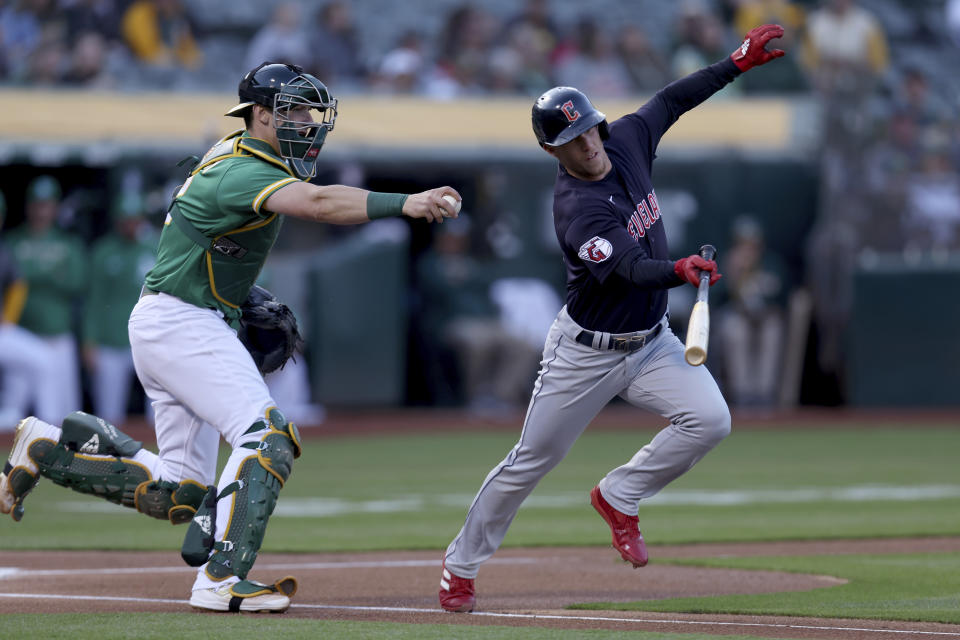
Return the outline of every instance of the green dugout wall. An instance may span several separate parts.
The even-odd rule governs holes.
[[[960,310],[960,260],[956,257],[937,260],[929,258],[908,259],[901,255],[882,255],[862,261],[854,277],[854,301],[847,333],[850,403],[859,406],[957,406],[960,402],[956,381],[960,366],[960,340],[957,333]]]

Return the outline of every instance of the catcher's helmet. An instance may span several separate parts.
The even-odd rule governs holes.
[[[555,147],[569,142],[595,126],[599,126],[601,138],[606,140],[609,135],[605,114],[597,110],[584,93],[572,87],[559,86],[546,92],[538,98],[532,109],[532,122],[535,135],[541,145]]]
[[[254,104],[259,104],[272,110],[281,155],[300,178],[307,179],[314,175],[317,156],[325,140],[326,134],[333,129],[337,113],[337,101],[322,82],[296,65],[265,62],[246,74],[239,84],[238,91],[241,103],[229,110],[225,115],[242,117]],[[311,110],[311,122],[290,117],[290,110],[305,108]]]

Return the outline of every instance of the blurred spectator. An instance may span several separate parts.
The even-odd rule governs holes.
[[[417,266],[418,278],[423,295],[423,318],[426,335],[431,336],[456,354],[463,396],[469,410],[477,414],[493,417],[520,407],[529,394],[542,345],[535,345],[510,331],[503,325],[497,305],[491,297],[491,279],[483,265],[474,258],[470,249],[471,222],[464,212],[459,218],[446,221],[437,231],[432,247],[423,253]]]
[[[395,47],[388,52],[381,61],[374,80],[373,87],[378,90],[396,94],[406,94],[415,93],[421,90],[423,85],[422,80],[425,69],[425,63],[421,34],[415,31],[406,31],[399,39]]]
[[[526,0],[519,13],[506,20],[503,31],[504,38],[510,39],[516,31],[521,31],[526,35],[534,49],[546,53],[552,63],[556,51],[560,48],[562,43],[560,31],[553,19],[549,0]]]
[[[670,82],[671,77],[669,65],[666,60],[650,41],[645,32],[638,26],[634,24],[625,24],[620,30],[617,38],[616,49],[632,82],[633,92],[652,93],[657,91]]]
[[[3,244],[2,231],[6,210],[6,200],[0,193],[0,432],[12,430],[31,410],[35,415],[56,415],[56,390],[44,383],[49,374],[50,361],[47,347],[39,338],[17,324],[27,295],[27,285],[18,272],[12,255]]]
[[[821,195],[820,215],[807,239],[805,256],[806,278],[813,300],[813,321],[816,337],[816,367],[828,381],[823,384],[834,388],[838,396],[831,401],[843,401],[846,377],[845,366],[845,335],[853,304],[853,273],[858,261],[858,253],[863,245],[862,229],[866,226],[844,210],[844,206],[857,210],[856,217],[860,219],[864,205],[861,197],[834,198],[834,207],[826,207],[826,197]]]
[[[59,6],[64,15],[71,44],[75,44],[79,36],[92,31],[100,34],[108,44],[121,40],[120,31],[120,0],[59,0]]]
[[[528,344],[533,351],[539,353],[542,349],[548,332],[563,304],[556,291],[544,281],[537,278],[527,277],[507,277],[494,280],[490,287],[490,295],[498,309],[501,324],[506,332]]]
[[[768,67],[757,69],[758,73],[747,74],[737,81],[742,85],[743,93],[775,93],[807,91],[808,87],[799,63],[800,59],[798,45],[802,38],[805,26],[805,14],[802,8],[789,0],[743,0],[737,3],[732,20],[734,36],[741,38],[755,26],[762,24],[778,24],[784,27],[784,36],[774,43],[777,48],[782,48],[788,52],[782,61],[778,63],[775,71]]]
[[[30,66],[30,59],[40,44],[43,34],[43,24],[50,16],[54,8],[52,0],[13,0],[0,6],[0,44],[3,48],[2,60],[6,70],[5,76],[16,81],[28,80],[28,74]]]
[[[729,51],[735,46],[725,38],[725,29],[719,19],[702,0],[683,0],[676,28],[676,40],[670,62],[671,70],[674,78],[681,78],[729,56]],[[741,83],[731,83],[714,95],[713,101],[720,97],[728,97],[741,93]]]
[[[796,42],[804,25],[805,18],[803,9],[795,3],[788,0],[740,0],[737,4],[733,17],[733,29],[736,36],[740,38],[757,25],[766,24],[778,24],[784,27],[784,35],[777,44],[778,48],[789,49],[792,44]]]
[[[39,43],[29,57],[25,79],[33,86],[43,86],[52,87],[60,84],[70,63],[68,50],[64,32],[59,27],[56,23],[44,24]]]
[[[766,251],[762,229],[756,220],[750,217],[741,217],[734,221],[732,243],[723,260],[723,279],[726,303],[720,306],[718,326],[729,396],[732,405],[740,407],[772,407],[777,401],[780,365],[783,350],[785,294],[785,270],[774,253]]]
[[[144,201],[136,192],[120,194],[112,208],[113,231],[97,240],[93,245],[89,277],[89,288],[84,306],[83,331],[83,360],[90,377],[94,413],[115,425],[121,425],[126,419],[134,368],[127,331],[127,324],[130,313],[139,298],[145,275],[155,262],[156,235],[144,219]]]
[[[117,74],[110,69],[108,63],[109,53],[107,40],[99,33],[91,30],[78,35],[69,58],[69,65],[62,78],[63,85],[97,89],[117,89]]]
[[[911,115],[904,110],[896,110],[886,121],[880,135],[865,152],[866,158],[865,175],[868,199],[866,208],[869,213],[869,224],[864,225],[860,240],[862,245],[878,251],[900,251],[903,247],[902,222],[906,205],[907,188],[911,177],[918,168],[922,154],[920,142],[919,128]]]
[[[202,55],[195,36],[196,29],[189,15],[179,0],[134,0],[123,15],[121,25],[123,38],[138,59],[153,66],[167,68],[176,67],[194,69],[200,66]]]
[[[527,95],[536,95],[554,86],[553,69],[563,47],[560,31],[552,17],[549,0],[526,0],[521,10],[505,21],[491,53],[490,66],[491,75],[490,86],[493,91],[502,93],[510,91]]]
[[[444,27],[440,34],[440,42],[435,73],[437,77],[431,79],[427,92],[434,94],[439,93],[435,85],[440,81],[445,86],[450,85],[450,90],[437,97],[452,97],[453,95],[476,94],[484,91],[488,82],[488,66],[497,24],[489,13],[470,4],[464,4],[453,10],[448,16]]]
[[[250,42],[243,67],[252,70],[265,61],[278,62],[303,66],[309,64],[313,55],[312,46],[308,41],[306,33],[302,25],[302,14],[300,5],[292,2],[278,4],[273,12],[271,20],[260,28]]]
[[[888,45],[882,27],[875,17],[852,0],[825,0],[824,6],[811,13],[808,20],[803,53],[804,64],[811,75],[814,88],[824,94],[854,96],[870,92],[889,65]]]
[[[938,128],[930,127],[925,130],[921,139],[922,155],[918,170],[910,175],[906,191],[906,206],[903,227],[905,247],[908,251],[960,251],[960,178],[951,160],[950,140],[946,132]]]
[[[502,41],[493,48],[490,59],[488,88],[495,93],[517,93],[525,95],[537,95],[554,86],[550,57],[553,48],[547,48],[545,39],[536,37],[536,27],[526,23],[519,23],[508,30]]]
[[[894,98],[895,108],[912,118],[917,125],[922,128],[947,124],[953,120],[956,109],[951,109],[941,96],[931,90],[927,74],[918,67],[909,67],[904,70]]]
[[[40,337],[49,348],[52,373],[44,382],[55,390],[58,402],[54,417],[58,421],[81,404],[80,380],[76,341],[73,333],[75,309],[86,284],[86,258],[84,246],[80,238],[54,228],[61,197],[60,184],[51,176],[39,176],[28,185],[26,197],[26,223],[8,234],[7,239],[19,270],[28,285],[27,295],[19,325]],[[20,390],[21,398],[28,395],[27,390]]]
[[[588,94],[606,97],[623,97],[632,93],[632,81],[621,58],[616,55],[611,36],[603,31],[593,18],[585,16],[578,21],[575,31],[574,45],[558,63],[555,72],[558,84],[575,87]]]
[[[873,106],[883,76],[889,65],[886,37],[876,18],[851,0],[826,0],[823,6],[809,15],[802,55],[803,63],[819,101],[822,120],[822,138],[820,166],[821,186],[817,221],[808,239],[807,267],[818,339],[818,364],[821,371],[836,378],[841,389],[844,381],[844,336],[852,304],[852,276],[870,215],[867,187],[868,164],[866,150],[871,142]]]
[[[947,0],[945,4],[945,19],[947,31],[953,42],[956,46],[960,47],[960,0]]]
[[[308,39],[312,54],[310,65],[314,75],[337,92],[357,87],[367,81],[367,70],[363,58],[362,39],[357,29],[349,4],[338,0],[332,0],[323,6],[316,14],[313,26]]]

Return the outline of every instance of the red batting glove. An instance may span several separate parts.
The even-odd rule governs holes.
[[[776,49],[769,51],[765,48],[769,41],[783,36],[784,30],[782,26],[773,24],[766,24],[755,28],[749,31],[740,47],[729,56],[742,72],[764,64],[775,58],[785,55],[784,50]]]
[[[700,256],[696,254],[677,260],[674,265],[674,270],[677,276],[682,280],[695,286],[699,286],[700,275],[701,271],[705,271],[710,272],[710,283],[711,286],[721,278],[721,274],[717,270],[717,263],[713,260],[706,261]]]

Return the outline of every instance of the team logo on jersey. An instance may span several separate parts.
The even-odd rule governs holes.
[[[605,261],[612,255],[613,249],[610,242],[598,236],[595,236],[581,246],[578,252],[578,256],[583,260],[598,263]]]
[[[576,110],[572,101],[569,100],[562,105],[561,109],[569,122],[573,122],[580,118],[581,115],[579,111]]]

